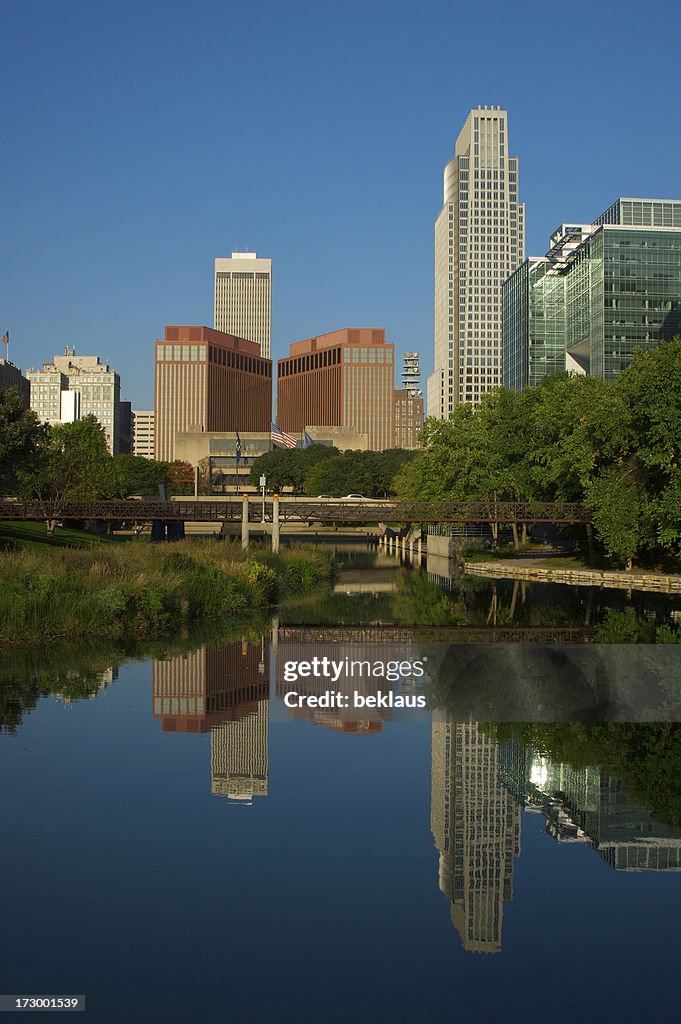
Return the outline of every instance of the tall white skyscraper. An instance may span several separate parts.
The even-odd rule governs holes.
[[[444,205],[435,225],[435,302],[434,373],[428,378],[427,415],[446,419],[459,401],[477,405],[485,392],[501,383],[501,350],[502,344],[501,291],[504,281],[525,258],[524,205],[518,202],[518,159],[509,155],[507,112],[497,107],[479,107],[470,112],[456,142],[454,157],[444,170]]]
[[[256,253],[235,253],[229,258],[215,258],[214,329],[257,343],[260,347],[261,357],[270,358],[272,260],[258,257]]]

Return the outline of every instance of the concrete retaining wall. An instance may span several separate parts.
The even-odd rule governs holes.
[[[451,559],[456,557],[455,539],[447,536],[440,536],[429,534],[427,538],[427,547],[428,553],[440,557]]]
[[[513,565],[507,562],[477,563],[466,562],[463,567],[466,574],[487,577],[523,579],[528,581],[560,583],[584,586],[597,586],[607,588],[627,590],[637,590],[666,593],[681,593],[681,576],[671,576],[642,573],[533,567]]]

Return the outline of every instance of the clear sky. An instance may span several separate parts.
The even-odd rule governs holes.
[[[469,109],[491,103],[509,110],[509,150],[520,159],[520,197],[527,205],[527,254],[544,253],[548,235],[561,221],[589,221],[620,195],[681,198],[680,81],[677,57],[681,10],[675,3],[584,2],[397,0],[143,0],[0,0],[2,160],[0,166],[0,332],[11,331],[10,358],[24,369],[37,366],[72,344],[79,352],[108,358],[121,375],[123,396],[142,409],[153,403],[153,342],[167,324],[212,324],[213,257],[249,249],[273,260],[273,357],[286,355],[290,342],[342,327],[383,326],[400,351],[419,350],[426,376],[433,361],[433,223],[442,205],[442,173]]]

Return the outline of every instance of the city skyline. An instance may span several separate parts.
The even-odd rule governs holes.
[[[149,342],[165,323],[212,323],[212,264],[217,253],[252,249],[271,257],[276,276],[272,330],[272,357],[280,359],[291,341],[342,326],[385,326],[400,358],[408,350],[422,353],[424,378],[432,371],[432,225],[440,207],[440,169],[467,111],[478,104],[499,105],[510,112],[513,150],[521,159],[522,197],[527,205],[527,252],[541,252],[558,219],[581,219],[584,210],[604,209],[614,194],[674,198],[679,142],[666,128],[673,118],[675,89],[672,69],[661,64],[646,78],[620,76],[622,47],[630,45],[626,3],[615,25],[605,9],[589,10],[590,32],[608,39],[598,59],[604,82],[619,74],[607,111],[618,132],[605,131],[597,87],[573,81],[568,91],[555,71],[555,41],[572,33],[575,14],[553,10],[512,20],[426,3],[416,20],[405,5],[364,7],[336,3],[311,11],[304,5],[248,13],[199,4],[190,15],[171,5],[164,16],[161,47],[151,5],[112,14],[75,2],[67,25],[47,3],[38,22],[20,7],[7,12],[7,43],[20,68],[6,118],[9,157],[3,167],[3,195],[11,197],[1,268],[3,329],[11,329],[13,361],[23,368],[39,365],[66,345],[102,352],[118,368],[134,408],[151,408],[153,352]],[[207,73],[167,78],[167,62],[201,42]],[[445,57],[453,25],[461,33],[485,40],[487,59],[480,61],[474,47],[458,54],[456,71]],[[646,14],[651,33],[672,33],[679,14],[654,3]],[[190,147],[212,145],[210,162],[175,159],[169,145],[179,135]],[[362,73],[354,77],[340,74],[349,51]],[[223,37],[230,40],[231,65],[217,59]],[[664,137],[664,159],[651,161],[648,155]]]

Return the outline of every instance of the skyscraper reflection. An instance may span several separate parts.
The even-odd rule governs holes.
[[[513,899],[513,858],[520,854],[520,815],[518,803],[499,779],[499,746],[493,738],[481,732],[475,722],[456,723],[450,720],[432,722],[431,828],[439,854],[439,887],[451,902],[451,919],[460,935],[464,949],[469,951],[495,953],[501,951],[504,902]]]
[[[160,718],[164,732],[206,732],[213,726],[223,722],[238,719],[249,713],[257,714],[259,702],[269,697],[269,682],[266,670],[269,654],[269,646],[264,641],[260,644],[245,643],[228,643],[219,648],[204,647],[163,660],[153,659],[152,667],[153,715]]]
[[[211,733],[211,792],[236,802],[250,804],[255,796],[266,796],[268,791],[268,714],[269,680],[266,670],[269,660],[269,646],[263,638],[260,644],[230,643],[216,649],[205,647],[164,660],[154,660],[152,667],[153,715],[161,719],[163,732]]]
[[[237,719],[214,726],[211,730],[211,790],[213,794],[224,796],[233,801],[250,804],[255,796],[267,796],[268,790],[268,700],[258,701],[256,712]]]

